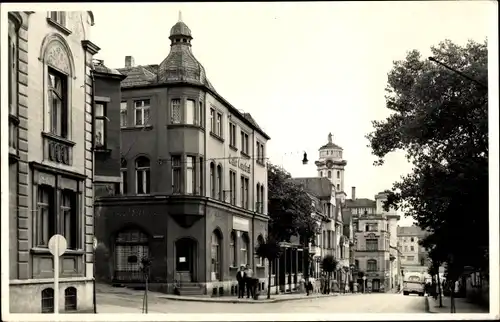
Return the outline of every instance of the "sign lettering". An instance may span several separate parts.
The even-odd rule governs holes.
[[[230,164],[235,167],[237,167],[241,170],[245,172],[250,174],[251,172],[251,165],[243,162],[239,157],[233,157],[230,155],[228,159],[229,164]]]

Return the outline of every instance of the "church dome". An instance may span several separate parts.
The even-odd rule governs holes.
[[[193,38],[190,29],[182,20],[181,14],[179,12],[179,20],[171,29],[170,33],[171,47],[169,55],[161,63],[158,68],[158,80],[163,83],[176,82],[186,82],[198,85],[204,85],[214,91],[215,90],[207,78],[204,67],[199,63],[192,53],[191,42]]]

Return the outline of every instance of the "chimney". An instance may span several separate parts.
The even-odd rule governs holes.
[[[356,186],[355,188],[353,185],[352,190],[351,196],[352,200],[355,200],[356,198],[355,191],[356,193]]]
[[[134,59],[132,56],[125,56],[125,68],[129,68],[134,67],[135,64]]]

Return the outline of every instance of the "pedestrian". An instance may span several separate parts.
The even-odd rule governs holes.
[[[238,284],[238,298],[242,298],[244,297],[245,285],[245,270],[244,272],[245,266],[241,264],[240,268],[241,269],[237,272],[236,277]]]
[[[254,297],[255,292],[254,287],[253,270],[251,269],[249,264],[247,264],[245,270],[245,275],[247,294],[247,298]]]

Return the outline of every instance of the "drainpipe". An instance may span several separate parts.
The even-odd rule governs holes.
[[[92,118],[92,132],[91,130],[92,136],[92,185],[94,185],[95,167],[95,152],[94,148],[95,144],[95,103],[94,105],[95,97],[95,82],[94,71],[93,66],[90,71],[90,75],[92,82],[91,104]],[[95,247],[93,249],[93,302],[94,314],[98,313],[97,312],[96,295],[96,282]],[[96,210],[95,205],[95,190],[92,188],[94,200],[93,211],[94,216],[93,219],[93,225],[94,239],[95,237],[95,214]]]

